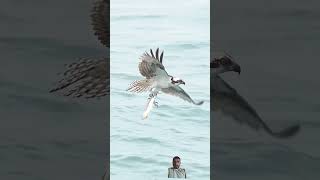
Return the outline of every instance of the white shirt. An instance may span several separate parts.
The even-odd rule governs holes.
[[[168,178],[186,178],[186,172],[184,168],[180,168],[176,169],[172,167],[170,168],[168,168]]]

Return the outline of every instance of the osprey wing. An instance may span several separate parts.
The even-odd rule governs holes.
[[[151,79],[145,79],[141,80],[137,80],[130,84],[129,89],[128,87],[127,91],[139,93],[151,90],[151,86],[153,85],[154,81]]]
[[[150,54],[146,52],[141,56],[140,60],[141,60],[138,67],[139,67],[139,71],[141,75],[147,78],[151,78],[155,76],[166,75],[168,75],[162,63],[163,55],[163,51],[160,56],[159,58],[159,49],[157,49],[155,55],[154,54],[152,50],[150,48]]]
[[[110,47],[110,23],[110,0],[97,0],[94,4],[93,8],[92,9],[91,19],[92,23],[91,23],[93,27],[94,33],[102,44],[107,47]]]
[[[161,89],[162,92],[178,97],[179,97],[184,100],[190,103],[192,103],[196,105],[200,105],[203,104],[204,101],[196,102],[180,87],[178,86],[172,86],[174,87],[165,88]]]
[[[91,98],[100,97],[104,96],[109,95],[109,72],[108,74],[109,66],[109,59],[105,58],[96,59],[88,58],[83,58],[78,61],[67,66],[67,68],[62,75],[61,80],[57,83],[56,87],[49,91],[52,92],[61,92],[64,96],[79,97]]]
[[[284,138],[292,136],[296,134],[300,130],[300,125],[293,125],[282,130],[278,132],[274,132],[261,118],[252,106],[242,97],[238,94],[236,90],[226,83],[223,79],[218,76],[215,76],[213,85],[211,88],[211,110],[215,111],[219,110],[224,114],[228,116],[232,117],[232,119],[242,124],[243,123],[256,130],[263,129],[269,134],[275,137]]]
[[[81,58],[80,60],[71,64],[67,65],[67,69],[65,71],[62,75],[61,80],[57,82],[56,87],[50,90],[50,92],[61,92],[64,96],[80,97],[91,98],[104,96],[109,94],[109,58],[98,58],[94,59],[90,58]],[[96,0],[92,9],[91,18],[94,33],[102,44],[107,47],[110,47],[110,28],[109,24],[110,14],[110,0]]]

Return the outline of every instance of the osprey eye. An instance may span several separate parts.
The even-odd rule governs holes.
[[[232,62],[228,59],[224,59],[222,62],[223,65],[230,65],[231,63]]]

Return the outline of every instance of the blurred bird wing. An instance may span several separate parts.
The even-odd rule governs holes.
[[[93,27],[94,34],[96,35],[98,39],[104,46],[109,47],[110,47],[110,1],[104,0],[97,0],[94,4],[91,15],[91,23]]]
[[[109,74],[107,70],[109,69],[109,59],[105,58],[93,59],[95,58],[83,58],[78,61],[67,66],[67,68],[62,75],[62,79],[57,83],[56,87],[49,91],[52,92],[61,92],[64,96],[79,97],[92,98],[97,97],[101,97],[109,94]]]
[[[299,125],[294,125],[286,128],[278,132],[274,132],[260,117],[254,108],[242,97],[238,93],[235,89],[234,89],[221,78],[217,75],[214,79],[213,87],[211,87],[211,95],[212,97],[211,110],[215,111],[219,111],[228,116],[232,117],[232,119],[242,124],[243,123],[256,130],[263,129],[269,134],[273,136],[282,138],[291,136],[297,133],[300,127]]]

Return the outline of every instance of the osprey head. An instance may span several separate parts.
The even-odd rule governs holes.
[[[223,55],[223,56],[216,58],[212,59],[210,63],[210,68],[212,68],[215,74],[220,74],[226,72],[231,71],[238,72],[236,73],[240,74],[241,70],[240,66],[235,62],[234,61],[231,57],[227,55]]]
[[[184,84],[185,86],[185,82],[181,79],[177,77],[171,77],[171,82],[173,85],[177,85]]]

